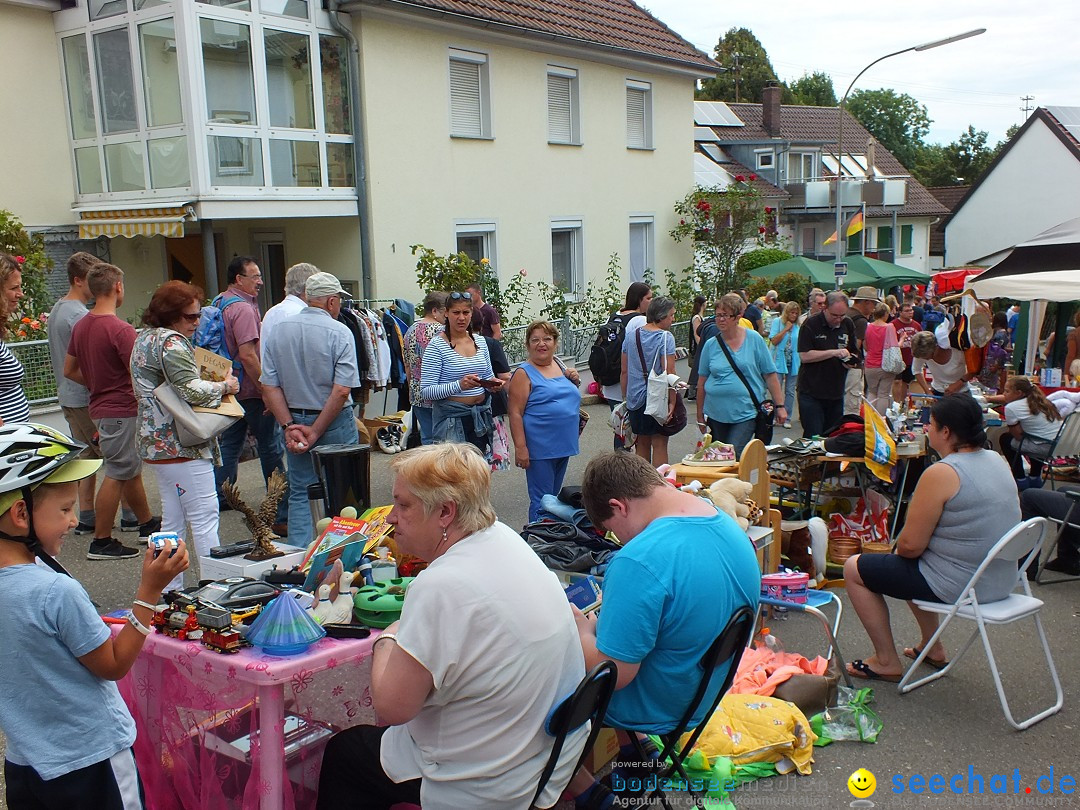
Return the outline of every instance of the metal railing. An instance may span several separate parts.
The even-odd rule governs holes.
[[[580,365],[586,362],[601,324],[578,327],[571,327],[567,321],[556,323],[560,333],[558,354],[567,364]],[[511,365],[516,366],[527,358],[526,339],[527,326],[503,328],[503,348]],[[671,330],[675,336],[676,346],[688,347],[689,339],[689,321],[675,322]]]
[[[24,369],[23,390],[31,406],[55,403],[57,399],[57,382],[53,373],[47,339],[30,341],[8,343],[7,346],[22,364]]]

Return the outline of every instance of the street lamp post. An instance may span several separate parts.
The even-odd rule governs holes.
[[[979,28],[946,38],[915,46],[911,46],[879,57],[864,67],[849,84],[838,106],[838,120],[836,196],[836,262],[838,266],[842,264],[846,248],[846,236],[842,234],[843,221],[842,214],[842,192],[843,172],[842,157],[844,152],[842,139],[845,101],[858,79],[869,69],[883,60],[912,51],[920,52],[961,41],[985,33],[986,28]],[[839,290],[841,279],[837,275],[836,285]],[[894,245],[897,237],[893,234]]]

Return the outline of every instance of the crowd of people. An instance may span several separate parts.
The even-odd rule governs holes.
[[[499,315],[477,288],[429,293],[402,341],[414,423],[422,447],[393,458],[392,522],[398,549],[429,562],[396,621],[374,643],[370,695],[382,724],[336,733],[327,747],[319,780],[319,808],[348,805],[360,791],[376,809],[408,801],[429,808],[528,808],[550,749],[547,715],[601,661],[613,661],[618,673],[607,724],[618,729],[622,761],[653,752],[643,736],[672,730],[702,675],[699,663],[735,611],[757,607],[761,576],[753,548],[737,524],[700,497],[670,487],[655,469],[668,461],[668,439],[685,425],[681,385],[676,384],[675,303],[638,281],[611,322],[618,336],[618,381],[602,388],[613,411],[623,407],[637,442],[590,458],[582,482],[581,502],[593,527],[614,533],[624,545],[607,568],[600,619],[569,607],[557,579],[491,506],[491,474],[512,462],[526,473],[530,521],[540,517],[541,501],[562,488],[569,461],[580,452],[580,375],[558,357],[560,330],[537,319],[525,328],[526,359],[514,370],[505,359]],[[71,438],[26,423],[29,409],[3,386],[23,376],[17,358],[0,342],[0,487],[0,615],[13,647],[35,647],[31,654],[0,657],[0,676],[30,681],[41,667],[58,675],[49,693],[0,698],[9,806],[56,806],[139,807],[133,755],[134,725],[113,683],[131,668],[163,591],[182,584],[190,546],[202,557],[218,542],[221,484],[234,479],[243,442],[254,434],[265,479],[284,467],[290,490],[273,528],[299,546],[313,539],[306,487],[316,480],[311,450],[324,444],[358,444],[353,392],[360,384],[355,341],[339,316],[346,292],[337,278],[305,263],[285,273],[285,299],[261,316],[257,301],[263,277],[255,259],[238,256],[228,267],[229,288],[214,300],[231,366],[221,380],[203,380],[196,357],[196,333],[206,321],[203,289],[178,281],[165,282],[151,296],[138,331],[115,314],[124,301],[124,272],[85,253],[68,261],[69,293],[53,308],[48,341]],[[952,602],[1005,528],[1031,515],[1065,515],[1068,497],[1017,483],[1040,475],[1027,450],[1057,435],[1059,412],[1027,378],[998,376],[1006,424],[1000,455],[987,448],[982,409],[965,391],[976,375],[946,336],[922,328],[924,312],[914,296],[891,302],[865,286],[852,295],[813,290],[806,309],[771,292],[753,304],[739,291],[695,303],[691,326],[693,400],[700,430],[741,449],[768,422],[790,427],[796,401],[805,436],[819,435],[864,398],[883,412],[921,372],[928,390],[941,395],[931,407],[926,437],[941,461],[926,468],[916,486],[894,554],[854,555],[843,566],[848,594],[874,650],[848,666],[853,677],[897,681],[903,668],[892,633],[886,596],[909,602],[921,637],[901,654],[943,668],[948,652],[934,637],[938,619],[911,600]],[[121,559],[139,554],[112,536],[121,501],[121,526],[148,535],[162,527],[183,537],[173,554],[148,554],[124,630],[109,635],[80,584],[33,562],[53,563],[67,530],[92,534],[88,559]],[[587,733],[574,730],[536,806],[551,806],[565,788],[582,810],[608,810],[617,798],[588,771],[572,772]],[[192,406],[212,407],[235,395],[245,416],[218,438],[187,444],[157,393],[164,387]],[[48,701],[50,716],[86,719],[86,734],[43,739],[35,731]],[[1016,582],[1015,564],[1001,560],[984,574],[985,600],[1004,598]],[[0,254],[0,303],[9,314],[19,301],[19,265]],[[1050,568],[1080,576],[1080,540],[1067,532]],[[153,466],[163,510],[152,516],[141,479],[142,463]],[[722,665],[707,678],[706,707],[728,673]],[[17,628],[45,621],[47,644]],[[1009,348],[1008,324],[995,319],[994,338]],[[897,348],[905,370],[885,369]],[[663,380],[659,400],[649,387]]]

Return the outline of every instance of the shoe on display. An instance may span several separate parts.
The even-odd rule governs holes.
[[[403,413],[401,421],[399,447],[402,452],[407,448],[408,439],[414,428],[414,421],[413,412],[410,410]]]
[[[376,432],[376,442],[379,449],[383,452],[389,454],[394,454],[397,448],[397,444],[388,427],[379,427]]]
[[[112,560],[133,558],[140,555],[139,550],[124,545],[113,537],[101,539],[95,538],[90,545],[86,556],[88,560]]]

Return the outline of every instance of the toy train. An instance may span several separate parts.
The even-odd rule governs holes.
[[[151,623],[160,633],[183,640],[198,640],[206,647],[217,652],[229,654],[237,652],[243,647],[250,645],[239,631],[233,627],[234,617],[230,611],[217,605],[189,604],[181,608],[174,604],[155,613]]]

